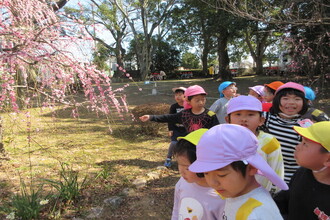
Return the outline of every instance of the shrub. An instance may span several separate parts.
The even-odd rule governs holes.
[[[161,123],[149,122],[151,121],[145,122],[141,122],[139,119],[140,116],[145,115],[153,115],[168,114],[170,107],[170,105],[165,103],[148,103],[150,104],[145,104],[136,106],[132,111],[132,113],[134,116],[136,120],[135,119],[135,124],[139,125],[141,129],[140,132],[141,132],[146,135],[151,135],[155,136],[159,134],[159,131],[162,126]]]

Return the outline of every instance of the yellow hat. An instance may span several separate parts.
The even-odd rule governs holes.
[[[310,126],[311,127],[304,128],[296,126],[293,127],[296,132],[302,136],[308,139],[320,144],[330,152],[330,121],[321,121],[323,122],[318,122]]]
[[[195,145],[197,145],[199,141],[202,136],[208,129],[204,128],[203,128],[196,130],[183,137],[179,137],[177,138],[178,140],[183,139],[184,139]]]

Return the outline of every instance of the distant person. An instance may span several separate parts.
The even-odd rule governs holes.
[[[196,146],[200,138],[208,129],[200,129],[190,133],[184,137],[179,137],[179,142],[175,145],[173,153],[178,163],[178,167],[181,177],[175,186],[174,203],[171,220],[189,219],[208,220],[217,220],[223,211],[225,201],[219,197],[216,191],[207,184],[203,174],[197,174],[188,170],[188,168],[196,159]]]
[[[286,182],[288,183],[295,172],[299,167],[295,160],[294,155],[295,148],[297,144],[301,141],[301,137],[293,129],[294,126],[298,126],[302,127],[309,126],[312,122],[308,119],[302,119],[302,115],[304,115],[308,108],[307,100],[305,97],[305,91],[303,86],[297,83],[292,82],[288,82],[278,88],[276,91],[271,109],[265,115],[266,120],[264,124],[269,133],[275,136],[280,143],[283,156],[284,166],[285,172],[284,176]]]
[[[220,124],[226,123],[225,117],[226,115],[228,101],[232,98],[236,96],[237,89],[236,84],[235,82],[228,81],[224,81],[226,82],[223,82],[219,85],[218,90],[220,94],[220,98],[213,103],[210,107],[210,110],[216,113],[216,115]]]
[[[212,65],[208,68],[209,72],[209,74],[212,78],[214,75],[214,73],[215,69],[213,64],[210,64]]]
[[[255,85],[257,86],[249,87],[249,91],[248,95],[250,96],[254,96],[256,98],[261,102],[264,103],[264,98],[265,94],[264,91],[264,86],[260,85]]]
[[[310,87],[304,86],[305,92],[305,97],[308,101],[308,107],[309,105],[307,112],[301,117],[304,119],[306,118],[312,120],[313,122],[328,121],[330,120],[328,115],[322,111],[313,107],[313,101],[314,101],[316,97],[315,93]]]
[[[185,128],[187,133],[197,130],[201,128],[210,128],[219,123],[215,113],[205,108],[206,98],[207,94],[203,88],[197,85],[195,85],[187,88],[184,94],[185,96],[184,106],[184,110],[180,112],[175,114],[159,115],[144,115],[138,118],[144,122],[149,121],[172,123],[177,123],[182,124]]]
[[[164,165],[165,167],[170,168],[172,164],[172,153],[173,149],[177,142],[177,138],[180,137],[185,136],[187,133],[183,125],[178,123],[168,123],[169,136],[171,137],[171,142],[168,151],[166,159]],[[172,89],[176,103],[172,104],[170,108],[169,114],[175,114],[180,112],[185,109],[184,108],[184,93],[187,89],[184,87],[177,87]]]
[[[284,84],[283,82],[279,81],[275,81],[264,85],[264,99],[265,103],[263,103],[263,111],[265,112],[269,112],[270,107],[271,109],[273,98],[274,100],[275,93],[278,88]]]
[[[295,157],[297,162],[301,167],[296,171],[289,184],[289,190],[278,193],[274,198],[283,216],[287,219],[291,220],[302,219],[315,220],[330,219],[330,205],[329,201],[330,195],[330,121],[324,121],[322,122],[318,122],[307,128],[294,127],[295,131],[302,136],[302,142],[297,145],[295,151]]]
[[[217,218],[219,219],[236,220],[247,219],[254,219],[277,220],[282,219],[280,212],[268,191],[259,185],[255,177],[259,172],[275,185],[281,189],[287,190],[288,186],[286,184],[257,152],[258,146],[258,141],[255,135],[248,129],[242,126],[233,124],[221,124],[212,128],[205,132],[198,143],[196,148],[197,160],[189,166],[189,170],[196,173],[204,173],[205,178],[208,185],[215,189],[221,196],[225,198],[225,204],[224,213]]]
[[[265,160],[268,164],[276,173],[281,179],[284,179],[284,169],[283,158],[281,150],[281,146],[277,139],[274,136],[259,129],[264,123],[265,119],[262,115],[262,105],[259,100],[252,96],[246,96],[242,95],[231,99],[228,103],[227,110],[227,114],[226,121],[231,124],[237,124],[246,127],[253,132],[256,136],[258,140],[258,152]],[[258,182],[272,194],[277,193],[280,189],[273,185],[271,181],[261,175],[257,175],[256,178]]]
[[[167,76],[165,72],[164,71],[160,71],[160,76],[161,80],[162,80],[166,79],[166,75]]]

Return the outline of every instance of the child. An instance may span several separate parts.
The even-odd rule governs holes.
[[[216,113],[218,120],[220,124],[226,123],[225,119],[226,113],[227,104],[230,99],[236,96],[237,89],[236,87],[236,83],[234,82],[226,81],[222,83],[221,83],[218,88],[220,95],[220,99],[217,100],[211,105],[210,110]]]
[[[256,85],[258,86],[249,87],[249,94],[247,95],[253,96],[259,100],[259,101],[263,103],[264,101],[264,95],[265,97],[264,90],[264,86],[260,85]]]
[[[187,134],[195,130],[202,128],[210,128],[219,123],[215,113],[209,110],[204,107],[206,102],[206,94],[207,94],[203,88],[197,85],[195,85],[187,88],[184,94],[185,96],[184,106],[184,110],[180,112],[175,114],[159,115],[144,115],[140,117],[140,120],[144,122],[149,120],[151,121],[160,122],[181,123],[185,127]]]
[[[167,157],[164,164],[165,167],[170,168],[172,164],[171,160],[172,158],[172,153],[174,145],[177,143],[177,138],[180,136],[185,136],[186,134],[185,128],[184,128],[182,124],[170,123],[168,123],[169,136],[171,137],[171,142],[168,150]],[[185,87],[178,87],[171,89],[174,93],[174,97],[176,101],[176,103],[172,104],[170,108],[169,114],[174,114],[180,112],[184,109],[183,105],[184,101],[184,93],[186,89]]]
[[[223,211],[224,205],[224,200],[221,199],[214,189],[208,186],[204,177],[192,172],[187,169],[196,159],[196,146],[200,138],[207,130],[202,128],[191,133],[184,137],[179,137],[179,142],[175,145],[173,153],[177,160],[179,170],[181,177],[175,187],[174,204],[172,214],[172,220],[185,219],[212,220],[216,220]]]
[[[315,93],[314,92],[310,87],[304,86],[305,93],[305,97],[308,101],[308,108],[307,112],[301,117],[304,118],[309,119],[313,121],[313,122],[328,121],[330,120],[328,115],[322,111],[313,107],[313,105],[312,101],[314,101],[316,97]]]
[[[252,96],[247,96],[241,95],[230,100],[227,107],[227,114],[226,121],[231,124],[237,124],[248,128],[255,134],[258,139],[258,152],[265,160],[269,165],[277,174],[280,178],[284,179],[284,169],[282,153],[280,144],[274,136],[257,129],[264,124],[265,119],[262,115],[262,105],[259,100]],[[257,175],[256,178],[258,182],[272,194],[274,194],[280,190],[275,186],[266,178],[262,176]]]
[[[189,170],[196,173],[204,172],[206,182],[222,196],[226,198],[223,216],[219,216],[219,219],[225,219],[229,220],[236,219],[271,219],[275,220],[282,219],[281,215],[275,203],[267,190],[260,186],[254,177],[258,172],[262,174],[277,186],[282,189],[288,189],[286,184],[273,170],[257,152],[258,142],[254,134],[248,129],[240,125],[228,124],[222,124],[212,128],[205,132],[198,143],[196,148],[197,160],[189,166]]]
[[[304,89],[302,85],[292,82],[288,82],[277,89],[270,112],[266,112],[266,117],[265,126],[269,133],[275,136],[280,143],[283,156],[284,165],[285,173],[285,181],[288,183],[294,173],[299,167],[296,162],[294,158],[294,153],[295,147],[300,141],[300,136],[293,130],[293,126],[305,126],[304,123],[308,121],[301,119],[301,116],[306,113],[308,107]]]
[[[274,81],[274,82],[267,84],[264,85],[264,99],[265,103],[263,103],[263,111],[265,112],[269,112],[270,107],[271,109],[273,98],[274,100],[275,93],[278,88],[284,84],[283,82],[279,81]]]
[[[274,198],[283,215],[287,215],[289,219],[306,219],[310,220],[325,219],[330,219],[330,204],[329,206],[330,191],[330,122],[325,121],[314,124],[308,128],[294,127],[295,131],[302,136],[302,142],[297,145],[295,152],[295,157],[300,167],[292,178],[289,185],[290,189],[287,191],[282,191]]]

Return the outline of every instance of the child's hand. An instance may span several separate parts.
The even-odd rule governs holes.
[[[173,135],[173,131],[169,131],[168,134],[169,137],[172,137]]]
[[[150,119],[150,115],[144,115],[138,118],[143,122],[145,122],[149,120]]]

